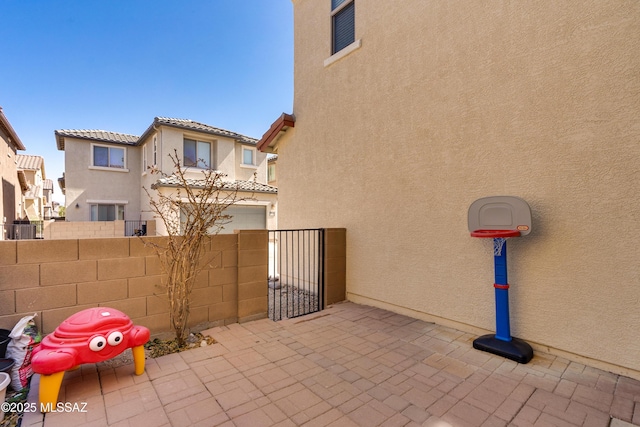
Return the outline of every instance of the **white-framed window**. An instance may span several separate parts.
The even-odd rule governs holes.
[[[157,138],[158,137],[154,136],[153,141],[153,152],[152,154],[153,166],[157,165]]]
[[[124,220],[124,204],[96,203],[90,205],[91,217],[90,216],[91,221],[105,221]]]
[[[270,182],[275,181],[276,179],[276,166],[277,165],[273,164],[268,165],[267,181]]]
[[[204,169],[211,169],[211,144],[207,142],[184,138],[183,143],[183,162],[185,167],[194,167]]]
[[[350,45],[355,41],[355,0],[331,0],[332,39],[332,55],[340,51]]]
[[[145,174],[148,168],[147,151],[147,146],[145,143],[142,148],[142,174]]]
[[[241,165],[246,166],[256,166],[256,148],[243,146],[242,149],[242,156]]]
[[[99,168],[105,168],[126,169],[126,148],[94,144],[92,144],[92,166]]]

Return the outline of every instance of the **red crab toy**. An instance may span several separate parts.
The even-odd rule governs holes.
[[[98,307],[84,310],[74,314],[61,323],[52,334],[47,335],[33,351],[31,364],[34,372],[41,374],[39,396],[41,407],[55,407],[60,387],[65,371],[86,363],[94,363],[103,361],[113,358],[128,348],[132,349],[136,375],[141,375],[144,371],[145,362],[144,345],[149,339],[150,333],[146,327],[133,325],[129,317],[120,311],[105,307]]]

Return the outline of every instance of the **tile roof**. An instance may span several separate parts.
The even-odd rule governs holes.
[[[18,170],[17,172],[20,185],[21,189],[23,193],[28,191],[29,189],[29,184],[28,184],[24,170]]]
[[[57,145],[59,150],[64,150],[64,138],[68,137],[88,140],[92,140],[132,146],[140,144],[157,126],[162,125],[191,130],[231,138],[241,143],[256,145],[258,140],[241,134],[220,128],[215,127],[187,119],[183,119],[160,117],[155,117],[153,122],[141,136],[120,133],[102,130],[89,130],[69,129],[55,130]]]
[[[18,169],[29,170],[35,170],[40,169],[43,165],[44,161],[43,157],[35,155],[30,155],[18,154],[16,155],[17,167]]]
[[[46,190],[51,190],[53,193],[54,188],[53,184],[53,180],[49,179],[45,179],[43,184],[43,188]]]
[[[68,137],[81,139],[94,140],[117,144],[130,145],[136,145],[139,137],[135,135],[126,134],[102,130],[88,130],[66,129],[55,130],[55,134],[58,148],[60,150],[64,150],[64,138]]]
[[[273,152],[279,137],[290,128],[295,127],[295,116],[289,114],[283,113],[271,126],[257,143],[257,150],[264,152]]]
[[[277,194],[278,188],[272,186],[252,181],[240,180],[233,181],[225,181],[224,189],[231,190],[235,190],[248,192],[265,193]],[[160,178],[152,185],[152,188],[161,187],[176,187],[180,185],[180,180],[174,175],[171,176]],[[203,187],[204,180],[200,179],[186,179],[187,183],[190,187],[199,188]]]
[[[155,117],[153,123],[143,134],[140,138],[141,142],[155,126],[162,125],[170,126],[185,129],[193,130],[210,134],[232,138],[240,142],[253,145],[257,144],[257,139],[253,138],[234,132],[220,128],[215,127],[188,119],[184,119],[161,117]]]

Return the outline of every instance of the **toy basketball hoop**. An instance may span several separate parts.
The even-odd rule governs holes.
[[[479,230],[475,230],[470,233],[472,237],[483,238],[493,238],[493,246],[494,256],[500,256],[501,254],[507,238],[518,237],[522,234],[517,230],[489,230],[481,229]]]
[[[493,239],[495,281],[494,286],[496,310],[496,334],[486,335],[477,338],[473,343],[474,348],[499,355],[521,363],[528,363],[533,356],[533,351],[527,343],[517,338],[511,337],[510,330],[508,295],[509,284],[507,278],[506,239],[526,235],[531,231],[531,212],[528,204],[521,198],[509,196],[496,196],[479,199],[470,205],[468,215],[468,225],[471,236],[476,238]]]

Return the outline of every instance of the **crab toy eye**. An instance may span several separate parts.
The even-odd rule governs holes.
[[[106,345],[106,339],[102,336],[97,336],[93,338],[92,338],[89,344],[89,348],[93,351],[96,352],[102,350]]]
[[[123,335],[121,332],[115,331],[117,332],[112,332],[108,337],[107,341],[111,346],[115,346],[123,342]]]

